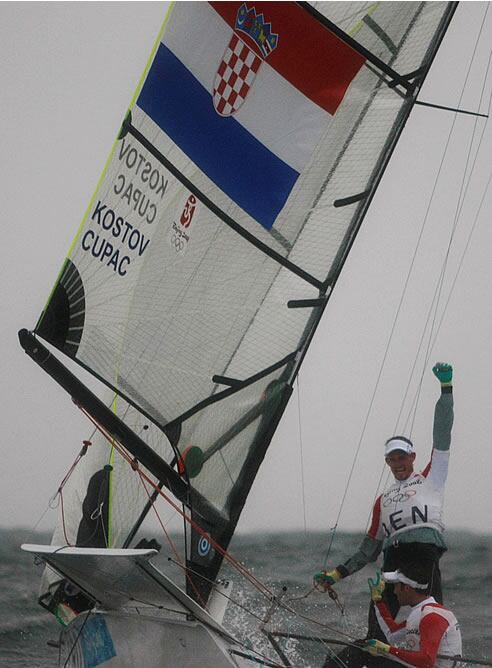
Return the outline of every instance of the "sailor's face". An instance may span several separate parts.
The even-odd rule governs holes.
[[[407,479],[413,472],[413,466],[416,455],[414,453],[408,454],[401,450],[395,450],[386,457],[386,462],[390,468],[396,480],[402,481]]]
[[[409,603],[408,597],[409,587],[402,583],[396,582],[394,586],[394,592],[399,602],[400,606],[408,605]]]

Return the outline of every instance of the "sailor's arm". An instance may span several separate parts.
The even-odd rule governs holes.
[[[373,511],[371,526],[368,532],[364,537],[356,552],[343,563],[339,565],[333,570],[324,570],[314,574],[314,583],[326,589],[340,580],[351,575],[360,570],[367,564],[376,560],[381,551],[383,543],[383,539],[381,535],[380,520],[380,496],[376,502]]]
[[[440,451],[449,451],[451,442],[451,433],[454,417],[453,405],[452,370],[451,365],[436,364],[433,369],[436,376],[441,381],[441,394],[436,404],[434,414],[433,437],[433,448]],[[442,371],[443,367],[446,367],[446,372]],[[443,381],[441,378],[450,379]]]
[[[398,659],[398,662],[417,668],[433,668],[442,638],[448,627],[448,621],[438,614],[429,614],[424,617],[420,623],[419,627],[420,639],[420,646],[418,651],[407,650],[393,645],[389,645],[378,640],[366,640],[363,649],[373,656],[377,656],[381,657],[390,655]]]
[[[394,619],[386,603],[380,598],[378,600],[373,596],[372,596],[375,606],[375,612],[379,625],[390,644],[398,644],[403,641],[406,635],[406,621],[398,622]]]
[[[422,473],[437,486],[444,488],[448,472],[449,452],[451,441],[451,434],[454,417],[453,405],[452,376],[453,374],[451,365],[444,363],[438,363],[433,367],[433,371],[441,384],[441,394],[436,404],[434,414],[433,437],[433,448],[431,462]]]
[[[342,564],[341,564],[335,568],[341,573],[342,578],[346,577],[360,570],[369,563],[374,562],[380,553],[382,548],[382,540],[379,540],[367,534],[364,537],[357,551]]]

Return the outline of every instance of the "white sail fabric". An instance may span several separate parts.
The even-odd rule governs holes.
[[[174,417],[215,390],[211,380],[213,373],[225,373],[229,363],[233,366],[229,374],[242,377],[267,366],[297,347],[309,314],[285,309],[287,299],[317,297],[317,290],[279,267],[278,264],[241,239],[200,203],[188,204],[190,193],[162,167],[136,140],[128,135],[116,144],[112,159],[69,259],[75,264],[85,287],[85,321],[76,357],[112,384],[151,408],[153,417],[160,421]],[[380,75],[365,66],[356,75],[333,119],[328,134],[319,143],[308,166],[273,225],[282,240],[266,230],[222,193],[137,105],[133,109],[133,123],[198,188],[260,240],[322,281],[329,273],[356,210],[356,206],[333,208],[333,201],[365,191],[404,100],[395,90],[381,84]],[[408,3],[403,13],[399,3],[380,3],[370,16],[376,22],[380,11],[391,24],[385,27],[396,46],[409,31],[412,36],[420,28],[419,51],[407,35],[392,64],[395,67],[402,61],[402,72],[417,68],[445,9],[446,3],[429,3],[424,11],[418,3]],[[207,3],[176,3],[163,38],[174,34],[174,15],[215,11]],[[180,222],[184,210],[194,211],[188,227]],[[343,5],[345,14],[353,3],[322,3],[329,10],[332,5]],[[377,35],[366,29],[377,43]],[[354,27],[359,21],[359,13],[354,18]]]
[[[47,309],[38,323],[37,332],[109,384],[156,424],[177,426],[176,452],[180,456],[188,447],[198,447],[204,458],[192,475],[184,468],[192,489],[200,493],[228,526],[228,540],[257,469],[287,397],[280,397],[295,373],[297,360],[319,317],[320,305],[288,309],[288,301],[324,298],[333,285],[446,26],[451,3],[361,3],[315,2],[313,7],[364,48],[358,49],[330,30],[317,15],[297,3],[175,2],[124,125]],[[134,501],[121,520],[113,510],[112,545],[117,546],[146,503],[130,484],[117,480],[113,472],[113,508],[129,504],[116,502],[119,488]],[[209,402],[227,386],[217,383],[216,375],[241,382],[255,377],[221,402]],[[177,458],[168,445],[163,457],[174,465]]]

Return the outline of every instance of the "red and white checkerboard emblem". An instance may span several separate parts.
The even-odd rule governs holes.
[[[238,110],[244,101],[250,89],[263,60],[248,47],[234,32],[221,62],[214,81],[213,100],[216,111],[222,116],[230,116]]]

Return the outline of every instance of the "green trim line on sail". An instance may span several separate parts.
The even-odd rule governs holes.
[[[157,50],[175,4],[175,2],[171,2],[162,25],[156,38],[150,55],[147,61],[146,65],[138,83],[134,94],[125,117],[129,114],[135,105],[140,91],[143,85]],[[113,386],[118,389],[119,369],[119,363],[115,368],[115,373],[113,381]],[[132,300],[129,300],[128,309],[132,308],[131,307]],[[121,346],[120,347],[120,353],[117,358],[121,361]],[[125,335],[128,324],[128,320],[127,318],[125,328]],[[124,337],[123,335],[121,344],[123,346]],[[93,197],[94,198],[97,192],[97,189]],[[113,152],[115,148],[113,145]]]
[[[168,22],[172,11],[176,2],[171,2],[161,27],[155,41],[150,55],[147,61],[146,65],[138,83],[134,94],[129,107],[129,111],[132,109],[136,102],[138,95],[139,94],[149,70],[162,37],[163,33]]]
[[[70,258],[84,226],[95,199],[104,179],[111,161],[115,152],[116,147],[120,137],[117,135],[114,141],[100,177],[97,183],[96,187],[85,211],[81,222],[60,270],[37,323],[36,327],[39,325],[52,298],[66,265],[66,260]],[[156,38],[151,52],[147,60],[145,67],[136,87],[129,106],[128,111],[130,111],[134,106],[149,70],[166,26],[175,3],[171,2],[161,27]]]
[[[113,487],[114,465],[115,454],[114,439],[112,440],[110,453],[109,462],[112,469],[109,475],[108,509],[108,533],[107,540],[109,548],[113,547]],[[117,408],[116,404],[117,400],[117,395],[115,392],[112,403],[112,409],[115,415],[117,415]]]

